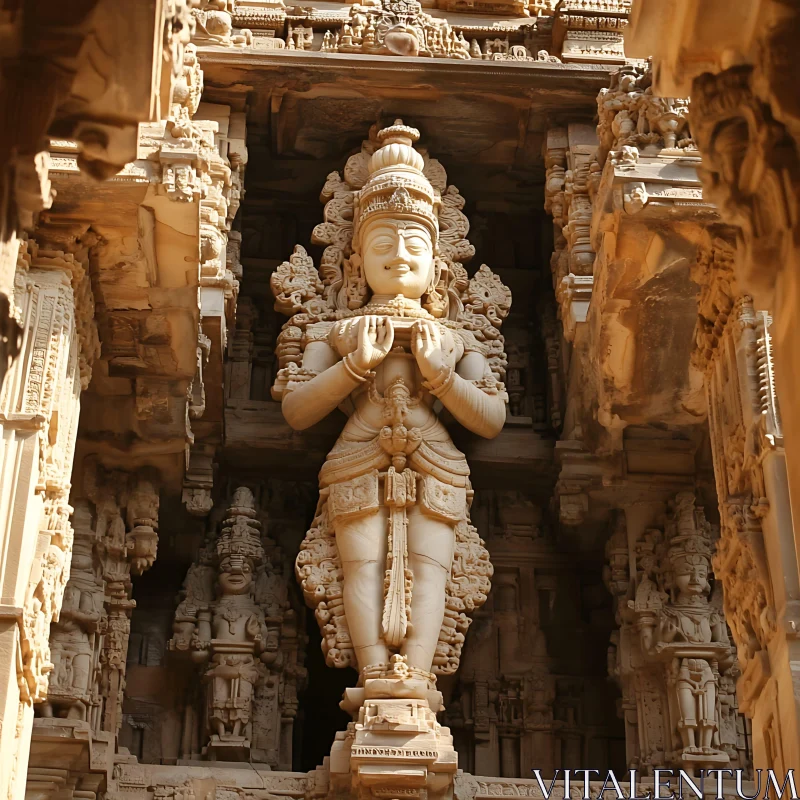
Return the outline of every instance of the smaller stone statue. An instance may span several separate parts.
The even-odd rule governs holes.
[[[645,537],[639,549],[641,575],[633,603],[644,659],[664,663],[669,694],[670,715],[677,728],[682,746],[681,761],[689,766],[708,767],[730,762],[728,754],[718,747],[720,674],[731,668],[734,659],[723,615],[710,601],[711,587],[710,582],[712,546],[710,527],[695,504],[694,494],[686,492],[676,495],[663,544],[658,536]]]
[[[53,665],[46,702],[36,710],[43,717],[61,716],[71,719],[89,721],[89,709],[99,701],[95,698],[101,635],[106,623],[103,581],[99,574],[93,548],[97,538],[92,526],[91,512],[86,501],[77,501],[72,519],[74,538],[70,578],[65,591],[59,620],[52,623],[50,633],[51,660]]]
[[[681,492],[668,504],[663,524],[646,529],[629,548],[625,511],[618,511],[606,548],[606,585],[617,600],[616,619],[619,629],[613,632],[608,655],[608,674],[621,686],[628,736],[628,760],[649,775],[655,767],[696,768],[745,767],[744,748],[739,748],[737,738],[738,709],[735,693],[735,679],[738,669],[722,608],[721,584],[713,581],[711,563],[715,534],[691,492]]]
[[[206,665],[204,680],[206,687],[208,754],[219,760],[247,760],[251,746],[255,688],[268,677],[268,665],[274,665],[279,657],[280,628],[282,617],[271,617],[273,624],[269,626],[262,606],[257,601],[257,581],[269,583],[264,573],[265,553],[253,493],[243,486],[236,491],[218,536],[206,542],[196,563],[190,568],[184,587],[184,598],[176,611],[170,650],[189,653],[196,663]],[[216,597],[212,599],[212,586],[216,582]]]

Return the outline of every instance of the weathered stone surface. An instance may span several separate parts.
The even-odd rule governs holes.
[[[789,501],[797,417],[791,405],[796,195],[796,11],[786,3],[657,5],[647,0],[377,0],[292,6],[280,0],[151,0],[123,10],[105,0],[63,6],[21,0],[2,15],[0,183],[0,793],[29,800],[216,800],[540,797],[531,768],[637,768],[647,782],[657,767],[789,768],[797,762],[798,571]]]

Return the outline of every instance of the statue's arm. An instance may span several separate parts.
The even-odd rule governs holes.
[[[282,411],[287,422],[295,430],[303,430],[320,421],[338,406],[364,379],[354,369],[342,361],[326,341],[308,342],[304,352],[302,366],[305,373],[315,375],[309,380],[290,384],[282,399]]]
[[[505,393],[488,394],[473,382],[482,380],[489,371],[487,360],[482,354],[475,352],[467,352],[458,363],[454,372],[447,371],[429,383],[432,393],[437,396],[458,422],[471,431],[486,438],[494,438],[502,431],[506,418]]]

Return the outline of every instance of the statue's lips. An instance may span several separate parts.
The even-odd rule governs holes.
[[[405,264],[399,264],[395,265],[388,265],[385,269],[394,275],[405,275],[411,271],[409,266]]]

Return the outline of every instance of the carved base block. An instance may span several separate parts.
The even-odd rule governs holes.
[[[696,754],[684,752],[681,756],[683,768],[688,770],[694,768],[716,768],[727,767],[730,763],[730,757],[725,753],[720,751],[712,753],[702,753]]]
[[[209,761],[247,762],[250,760],[251,752],[251,742],[243,736],[228,736],[222,738],[213,734],[205,751]]]
[[[100,793],[105,792],[113,770],[113,737],[106,732],[94,733],[87,722],[76,720],[52,718],[38,718],[34,720],[27,775],[26,800],[51,800],[62,797],[69,797],[92,800]]]
[[[350,708],[354,699],[361,699],[363,704],[357,710],[356,720],[349,725],[347,731],[338,734],[331,751],[330,766],[331,787],[334,795],[354,793],[363,798],[411,798],[422,797],[451,798],[453,791],[453,781],[457,766],[457,757],[449,730],[436,721],[436,712],[441,706],[441,694],[424,682],[384,679],[366,680],[363,689],[348,690],[342,705]]]

